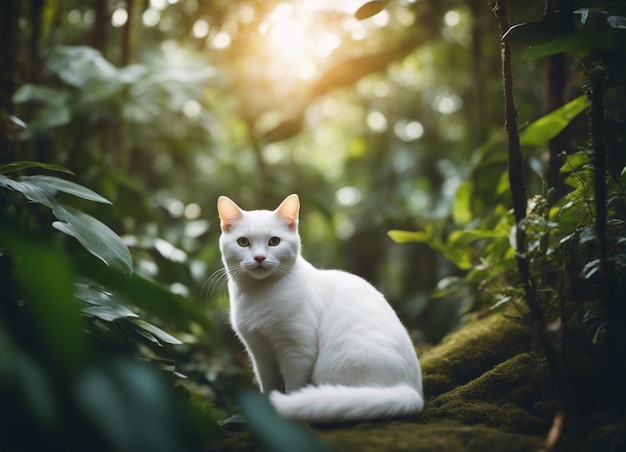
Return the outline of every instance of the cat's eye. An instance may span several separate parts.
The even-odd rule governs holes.
[[[246,247],[250,246],[250,242],[248,238],[244,237],[241,237],[237,239],[237,244],[242,247]]]
[[[276,237],[271,237],[268,242],[269,246],[277,246],[280,242],[281,241],[280,238]]]

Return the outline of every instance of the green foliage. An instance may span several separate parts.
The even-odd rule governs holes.
[[[204,416],[194,413],[190,407],[186,407],[173,395],[170,384],[152,369],[133,361],[114,360],[92,368],[87,368],[76,382],[75,389],[78,408],[97,428],[99,433],[106,441],[106,449],[135,451],[146,450],[162,451],[181,450],[196,450],[208,436],[205,432],[215,435],[216,425]]]
[[[2,247],[14,256],[19,256],[13,269],[16,280],[31,301],[33,314],[44,343],[53,359],[62,367],[73,369],[82,364],[86,357],[86,345],[82,338],[82,325],[73,300],[72,291],[72,281],[73,273],[72,264],[64,253],[57,249],[48,247],[35,238],[18,230],[15,225],[11,225],[6,217],[2,217],[1,229]],[[32,281],[36,276],[37,282]]]
[[[98,329],[101,334],[116,337],[115,331],[124,331],[131,336],[139,337],[160,346],[164,343],[178,345],[182,342],[159,328],[143,320],[134,312],[129,309],[123,304],[124,300],[119,294],[105,289],[101,286],[87,280],[75,283],[75,297],[86,304],[80,312],[89,318],[96,319],[93,323],[93,327]]]
[[[51,209],[55,217],[59,220],[51,224],[58,230],[76,238],[88,251],[99,258],[108,265],[118,265],[128,272],[132,272],[132,258],[130,252],[119,236],[104,224],[89,215],[75,209],[60,204],[55,197],[57,192],[64,192],[88,200],[102,203],[111,204],[108,200],[89,189],[78,184],[51,176],[24,176],[17,181],[0,174],[0,186],[22,193],[29,201],[42,204]],[[23,168],[27,166],[14,164],[0,166],[0,171],[6,173],[8,169]]]
[[[57,208],[52,210],[60,221],[54,222],[53,227],[58,230],[76,238],[86,249],[107,264],[118,265],[128,272],[132,271],[132,258],[128,249],[118,236],[109,228],[91,216],[70,208]]]
[[[325,449],[316,437],[302,427],[290,421],[281,418],[271,405],[267,397],[256,392],[246,391],[240,395],[240,406],[251,430],[265,450],[270,450],[280,452],[288,452],[294,450],[310,452],[321,452]]]
[[[556,11],[545,15],[541,20],[512,26],[502,38],[508,42],[519,41],[527,43],[531,46],[526,53],[527,58],[534,59],[559,53],[564,53],[584,55],[594,51],[612,51],[621,50],[623,40],[626,36],[626,19],[623,6],[618,3],[613,3],[594,8],[581,8],[574,11]]]
[[[41,168],[56,171],[68,173],[69,174],[75,174],[63,167],[58,165],[48,164],[43,163],[39,162],[25,161],[19,161],[0,165],[0,174],[4,174],[14,172],[18,172],[26,169],[33,168]]]
[[[4,215],[0,219],[0,231],[3,265],[14,255],[15,289],[23,292],[32,313],[38,335],[33,339],[29,333],[20,331],[15,323],[27,326],[28,322],[5,295],[0,326],[0,350],[5,358],[0,369],[0,390],[5,408],[11,410],[12,416],[5,420],[0,446],[8,450],[33,450],[45,447],[53,447],[65,450],[89,448],[96,450],[196,450],[207,434],[216,435],[216,427],[211,419],[179,399],[157,371],[118,355],[107,358],[84,333],[84,324],[79,315],[78,305],[73,297],[75,269],[70,257],[61,249],[51,246],[18,227]],[[154,326],[140,323],[141,327],[165,341],[175,343],[173,338]],[[101,311],[87,310],[86,315],[103,319],[110,316],[111,310]],[[79,297],[85,298],[84,285],[79,285]],[[10,281],[3,276],[3,286],[8,290]],[[94,445],[94,437],[101,438],[102,442]]]
[[[56,193],[63,192],[87,200],[110,204],[106,199],[79,184],[48,176],[24,176],[16,180],[0,174],[0,187],[21,193],[32,202],[46,205],[62,223],[54,222],[55,228],[76,237],[91,254],[120,269],[104,267],[88,259],[73,257],[64,249],[46,242],[18,224],[12,217],[24,217],[25,210],[19,202],[0,212],[0,258],[3,268],[1,283],[4,289],[0,326],[0,351],[7,360],[0,370],[0,393],[7,409],[12,412],[12,419],[4,427],[0,446],[9,450],[31,450],[50,446],[64,450],[88,448],[98,450],[196,450],[206,438],[217,434],[217,426],[211,418],[179,397],[154,367],[146,367],[117,354],[102,353],[102,343],[113,350],[128,347],[129,343],[162,346],[166,344],[178,345],[182,342],[129,309],[125,298],[88,278],[113,282],[112,287],[128,284],[128,280],[134,278],[135,291],[129,290],[129,295],[142,298],[156,290],[149,284],[127,274],[132,268],[131,254],[118,235],[102,223],[79,210],[59,204]],[[62,169],[26,161],[1,166],[3,174],[28,168]],[[175,371],[175,363],[144,352],[144,357],[170,373]],[[102,341],[96,345],[85,333],[86,325]],[[24,302],[32,316],[32,327],[28,315],[18,306]],[[102,438],[102,444],[93,445],[94,437]],[[20,324],[28,326],[26,331],[15,330]],[[76,431],[71,435],[66,434],[67,428]]]
[[[477,187],[487,168],[494,164],[488,153],[481,149],[468,179],[458,186],[451,215],[455,228],[441,228],[442,222],[425,221],[423,230],[414,232],[393,230],[388,233],[398,243],[417,242],[426,244],[443,255],[464,273],[464,277],[448,276],[440,280],[432,296],[438,298],[452,295],[470,297],[472,307],[487,306],[499,307],[509,302],[522,306],[523,293],[516,288],[517,280],[513,234],[516,228],[512,216],[501,203],[501,181],[490,202],[497,205],[487,216],[481,206],[472,202],[478,195],[485,202],[485,192],[478,192]],[[588,151],[579,151],[564,158],[560,172],[570,191],[552,206],[548,206],[544,195],[539,194],[529,199],[527,217],[522,226],[526,231],[526,253],[532,264],[533,275],[540,281],[547,281],[555,271],[562,273],[568,267],[568,275],[558,289],[551,284],[544,285],[540,294],[546,306],[556,306],[556,300],[584,298],[583,293],[565,293],[578,287],[579,281],[595,281],[599,267],[599,259],[589,259],[589,254],[593,255],[595,248],[592,170]],[[520,136],[523,146],[542,146],[568,126],[590,103],[582,96],[533,122],[524,129]],[[613,177],[607,178],[613,208],[609,240],[613,245],[612,261],[619,273],[626,270],[622,242],[619,238],[623,224],[623,190],[621,181]],[[495,173],[497,180],[503,181],[507,189],[505,168],[501,165]],[[606,326],[590,320],[586,324],[595,324],[595,331],[600,331]],[[588,312],[584,315],[591,319],[598,317]],[[597,340],[598,332],[592,334]]]
[[[554,111],[533,122],[523,129],[520,134],[520,138],[522,145],[529,146],[539,146],[545,144],[565,129],[571,122],[575,118],[589,107],[589,102],[586,96],[583,95],[571,101]]]
[[[493,239],[508,240],[510,228],[510,219],[505,216],[504,220],[497,223],[493,229],[471,229],[457,230],[450,233],[445,242],[435,237],[435,229],[432,224],[428,224],[424,231],[411,232],[391,230],[388,235],[397,243],[418,242],[425,243],[442,253],[458,267],[463,270],[468,270],[474,267],[476,263],[477,253],[471,247],[472,243],[486,239]]]

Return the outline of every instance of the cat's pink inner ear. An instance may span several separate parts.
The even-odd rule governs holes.
[[[232,200],[225,196],[221,196],[218,200],[217,206],[220,220],[221,229],[226,232],[232,227],[235,222],[243,216],[243,211]]]
[[[295,230],[298,224],[298,218],[300,205],[298,196],[295,194],[290,194],[280,205],[276,211],[281,218],[287,223],[290,229]]]

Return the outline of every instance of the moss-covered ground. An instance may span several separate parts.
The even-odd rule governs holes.
[[[530,332],[523,323],[500,314],[495,314],[470,322],[444,339],[442,343],[420,354],[426,402],[425,410],[414,418],[384,422],[305,427],[329,450],[366,452],[403,450],[412,451],[536,451],[542,449],[552,425],[558,406],[545,359],[533,346]],[[568,450],[620,450],[613,447],[623,445],[625,434],[618,434],[625,423],[608,422],[589,437],[577,433],[576,428],[569,429],[570,439],[560,442],[567,444]],[[230,427],[221,441],[210,446],[208,450],[261,450],[261,446],[244,425],[234,431]],[[583,427],[585,415],[572,421],[571,425]],[[563,437],[567,432],[561,431],[558,436]]]

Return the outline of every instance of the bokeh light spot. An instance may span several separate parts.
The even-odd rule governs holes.
[[[461,108],[463,103],[460,97],[454,93],[445,91],[439,94],[435,97],[432,103],[433,108],[438,112],[444,114],[449,114],[453,113],[457,111]]]
[[[155,27],[159,22],[161,18],[161,13],[157,10],[152,8],[148,8],[142,15],[142,20],[143,24],[147,27]]]
[[[338,203],[343,206],[355,206],[360,202],[361,198],[361,192],[355,187],[350,186],[346,186],[341,188],[336,192],[335,197]]]
[[[112,14],[111,18],[111,22],[114,27],[120,27],[124,26],[127,22],[128,18],[128,15],[127,10],[122,8],[117,8]]]
[[[231,42],[231,37],[228,33],[224,31],[220,31],[212,38],[211,43],[214,48],[219,49],[224,49],[230,46]]]
[[[200,104],[196,101],[192,99],[185,101],[183,108],[183,112],[186,117],[192,119],[198,117],[200,114],[202,109]]]
[[[194,36],[195,37],[201,39],[199,38],[204,38],[208,35],[209,31],[209,24],[206,20],[202,19],[198,19],[194,24],[192,28],[192,32]]]
[[[460,14],[456,11],[454,10],[450,10],[445,13],[444,18],[444,23],[448,26],[452,27],[457,25],[459,24],[461,19]]]
[[[410,121],[402,120],[397,122],[394,126],[394,132],[398,138],[406,142],[414,141],[422,137],[424,133],[424,128],[422,124],[418,121]]]
[[[370,129],[375,132],[381,133],[387,130],[388,122],[386,116],[380,112],[376,111],[371,111],[367,116],[367,124]]]

